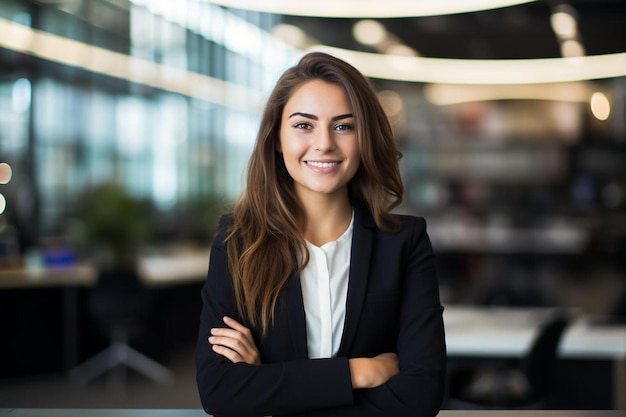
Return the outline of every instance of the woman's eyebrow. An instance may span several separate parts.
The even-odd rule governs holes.
[[[317,116],[312,114],[301,112],[296,112],[291,114],[288,118],[288,119],[293,117],[296,116],[300,116],[306,118],[308,118],[314,120],[318,120]],[[353,113],[346,113],[348,114],[344,114],[332,117],[330,121],[335,121],[347,118],[353,117]]]
[[[342,119],[354,117],[352,113],[348,113],[346,114],[340,115],[332,117],[331,120],[333,121],[337,121]]]

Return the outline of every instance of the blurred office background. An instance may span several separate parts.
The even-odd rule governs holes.
[[[200,302],[199,292],[218,215],[227,210],[241,191],[247,159],[253,145],[262,105],[279,74],[309,49],[325,49],[352,62],[372,79],[393,125],[401,150],[406,199],[399,211],[425,216],[438,261],[444,305],[563,308],[619,327],[626,314],[626,3],[620,0],[520,1],[481,10],[454,10],[461,2],[281,2],[261,1],[242,6],[226,1],[178,0],[0,0],[0,324],[0,406],[84,406],[199,407],[193,379],[193,353]],[[78,387],[65,380],[67,372],[108,345],[107,331],[94,316],[88,301],[102,269],[115,265],[120,250],[132,254],[154,306],[133,346],[177,372],[176,389],[132,373],[128,378],[140,384],[133,395],[109,397],[99,378]],[[576,395],[561,397],[559,405],[566,408],[586,405]],[[608,393],[590,406],[614,407],[616,394]]]

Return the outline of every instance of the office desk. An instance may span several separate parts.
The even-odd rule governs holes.
[[[168,410],[158,409],[28,409],[23,408],[19,409],[0,409],[0,414],[9,417],[207,417],[203,410],[193,409]],[[485,411],[481,410],[441,410],[437,416],[442,417],[618,417],[622,417],[626,414],[625,410],[561,410],[526,410],[522,411],[494,410]]]
[[[539,328],[540,324],[546,321],[555,310],[547,308],[523,308],[464,306],[445,306],[444,317],[448,355],[452,356],[475,357],[511,357],[515,358],[522,357],[527,353]]]
[[[10,268],[0,268],[0,290],[16,290],[20,293],[31,290],[46,290],[52,288],[60,289],[61,302],[60,313],[61,319],[60,340],[63,347],[61,360],[64,369],[70,369],[78,364],[79,351],[78,353],[80,320],[79,313],[79,293],[81,289],[94,286],[97,282],[98,270],[94,264],[87,262],[79,262],[71,265],[31,268],[16,267]],[[203,282],[206,278],[210,249],[206,248],[173,250],[145,255],[138,259],[139,276],[143,284],[150,289],[161,289]],[[41,311],[47,315],[60,314],[53,311]],[[31,307],[24,305],[23,309],[38,308],[35,304]],[[27,297],[19,295],[27,301]]]
[[[94,266],[89,263],[78,263],[73,265],[38,268],[29,268],[17,267],[0,269],[0,289],[33,288],[58,287],[87,287],[92,286],[96,283],[97,272]]]
[[[556,310],[552,308],[522,308],[500,307],[458,306],[447,306],[444,312],[444,319],[446,330],[446,340],[449,357],[476,358],[480,357],[497,358],[521,358],[528,352],[540,327]],[[612,362],[613,373],[612,378],[614,409],[626,409],[626,325],[603,325],[591,317],[573,313],[573,320],[562,337],[558,353],[560,358],[575,360],[604,360]]]
[[[150,255],[140,256],[137,264],[140,278],[147,287],[157,288],[194,282],[202,282],[207,276],[210,249],[201,249]],[[11,268],[0,268],[0,289],[59,287],[89,287],[95,285],[98,271],[95,265],[89,262],[80,262],[71,265],[34,268],[15,267]]]
[[[460,356],[523,357],[528,351],[541,325],[557,310],[553,308],[525,308],[503,307],[453,306],[445,306],[444,319],[446,330],[446,339],[449,355]],[[564,358],[605,359],[626,359],[626,325],[605,325],[586,315],[580,315],[573,312],[573,320],[566,330],[559,347],[559,355]]]
[[[187,251],[182,251],[166,254],[151,255],[140,257],[138,264],[139,275],[145,285],[152,288],[156,288],[204,281],[208,271],[210,248]]]

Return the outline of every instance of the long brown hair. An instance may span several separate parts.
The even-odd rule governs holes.
[[[345,90],[352,108],[357,130],[361,159],[360,165],[349,185],[351,200],[360,202],[369,208],[379,228],[392,232],[396,224],[390,211],[402,202],[403,190],[398,164],[401,154],[396,146],[389,122],[369,81],[351,65],[333,56],[319,52],[311,52],[302,57],[298,64],[283,73],[270,96],[264,110],[255,146],[248,165],[246,188],[234,208],[232,228],[226,240],[230,271],[232,275],[237,308],[249,326],[260,326],[265,333],[273,320],[274,309],[280,292],[292,275],[301,271],[309,259],[301,232],[305,220],[302,207],[294,191],[293,182],[278,151],[280,126],[283,110],[295,87],[312,80],[321,80],[339,85]]]

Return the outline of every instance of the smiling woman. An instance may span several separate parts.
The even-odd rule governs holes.
[[[398,164],[399,156],[389,123],[370,83],[358,70],[343,61],[325,53],[309,53],[282,75],[267,102],[248,169],[247,186],[231,214],[223,217],[212,248],[208,276],[202,292],[203,306],[197,346],[197,380],[201,401],[206,412],[217,415],[381,416],[435,416],[442,403],[445,369],[445,351],[443,321],[433,254],[423,218],[391,214],[391,210],[401,202],[403,193]]]

